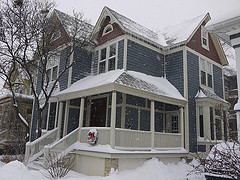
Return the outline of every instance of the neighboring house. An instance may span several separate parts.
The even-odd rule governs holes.
[[[21,114],[21,118],[19,119],[14,108],[14,103],[12,94],[5,83],[1,86],[0,95],[0,153],[10,154],[14,154],[23,153],[24,147],[26,142],[29,138],[29,126],[31,122],[32,110],[33,97],[31,96],[31,92],[30,85],[26,79],[22,76],[17,73],[14,78],[14,82],[20,84],[25,84],[23,85],[19,85],[16,89],[15,87],[16,98],[18,102],[19,112]]]
[[[228,113],[229,133],[229,138],[233,140],[237,140],[237,123],[236,114],[234,110],[234,105],[237,103],[238,99],[237,79],[236,71],[232,69],[226,68],[225,69],[224,75],[225,93],[225,97],[227,101],[231,104],[231,106]]]
[[[66,153],[71,152],[77,157],[73,169],[89,175],[107,175],[112,168],[122,170],[136,167],[149,158],[155,157],[168,162],[176,162],[188,157],[188,153],[209,152],[212,145],[220,140],[227,138],[227,118],[226,114],[230,105],[225,99],[223,66],[228,64],[225,55],[217,38],[206,30],[205,26],[210,19],[210,15],[206,14],[167,29],[163,34],[153,32],[105,6],[92,32],[91,41],[95,43],[95,47],[91,50],[83,49],[76,49],[69,61],[76,60],[76,64],[59,80],[59,91],[54,94],[45,113],[45,120],[42,127],[49,131],[44,135],[35,141],[37,122],[33,111],[31,134],[31,141],[27,145],[25,161],[30,164],[34,162],[38,156],[48,152],[58,152]],[[63,66],[62,62],[69,48],[65,46],[61,52],[61,57],[56,65],[50,69],[52,74],[59,72]],[[86,145],[89,135],[89,142],[93,141],[97,131],[98,137],[97,146]],[[57,41],[65,40],[68,33],[67,27]],[[61,22],[62,13],[55,10],[57,16]]]

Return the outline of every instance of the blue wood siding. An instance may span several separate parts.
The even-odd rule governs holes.
[[[66,61],[68,66],[69,64],[70,57],[71,47],[66,47],[68,48],[63,49],[62,53],[61,51],[60,62],[59,73],[60,73],[65,69]],[[61,91],[67,88],[68,84],[68,78],[69,70],[67,70],[61,77],[59,80],[60,88]]]
[[[165,56],[165,60],[166,72],[167,78],[178,90],[182,95],[183,97],[184,95],[184,80],[183,63],[183,51],[178,51],[180,52],[174,52],[176,53],[169,54]]]
[[[223,84],[222,73],[222,69],[218,67],[215,65],[213,65],[213,73],[214,89],[215,93],[220,97],[223,98]]]
[[[123,69],[123,65],[124,51],[124,40],[120,40],[122,41],[119,41],[118,46],[118,63],[117,68],[119,69]]]
[[[73,59],[77,62],[73,65],[72,70],[72,75],[71,84],[72,84],[77,81],[85,77],[90,75],[91,71],[91,70],[92,53],[82,48],[76,48],[76,50],[74,51],[74,55]]]
[[[196,121],[196,111],[195,96],[199,88],[199,60],[198,56],[188,51],[187,52],[187,62],[188,82],[188,96],[189,120],[189,148],[190,152],[197,152],[197,140]]]
[[[161,54],[148,48],[141,45],[130,40],[128,40],[127,55],[127,70],[130,70],[143,73],[154,76],[159,77],[163,76],[163,66],[162,68],[164,56]]]

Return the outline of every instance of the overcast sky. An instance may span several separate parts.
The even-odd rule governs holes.
[[[112,9],[123,15],[152,30],[160,30],[170,25],[178,24],[185,21],[206,13],[209,12],[212,18],[212,19],[223,14],[236,9],[240,9],[240,0],[55,0],[58,9],[68,14],[72,14],[73,10],[78,12],[83,11],[86,18],[90,19],[94,26],[104,6],[107,6]]]

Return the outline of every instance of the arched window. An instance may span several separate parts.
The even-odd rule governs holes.
[[[103,36],[113,31],[113,26],[110,24],[109,24],[104,28],[103,32]]]

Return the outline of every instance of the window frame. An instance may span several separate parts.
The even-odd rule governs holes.
[[[49,82],[51,82],[56,80],[59,74],[59,69],[60,57],[56,55],[52,56],[54,57],[49,58],[49,60],[47,64],[46,69],[45,82],[47,82],[47,79],[48,81],[49,79],[48,83]],[[57,77],[53,78],[54,74],[54,69],[56,69],[56,74],[55,76]],[[47,76],[49,76],[48,79],[49,78],[48,80],[47,78]]]
[[[201,43],[203,48],[209,51],[209,34],[207,30],[202,26],[201,27]],[[205,41],[206,43],[207,44],[204,43]]]
[[[199,64],[199,76],[200,86],[202,86],[212,89],[214,89],[213,74],[213,63],[212,63],[208,61],[203,58],[200,57]],[[208,78],[211,77],[211,80]],[[210,69],[209,67],[210,65]]]
[[[116,70],[117,69],[118,55],[118,42],[114,42],[116,43],[112,43],[106,46],[105,46],[98,50],[99,55],[98,58],[98,74],[104,73],[108,72],[112,70]],[[109,63],[111,59],[115,59],[114,64],[114,69],[109,69],[110,65]],[[111,47],[112,47],[115,46],[115,52],[113,56],[110,56],[111,51]],[[106,58],[102,59],[102,56],[103,58],[102,53],[104,49],[106,49],[105,53],[105,57]],[[105,63],[104,68],[104,69],[103,71],[100,67],[101,63]]]
[[[112,24],[108,24],[104,29],[102,35],[103,36],[104,36],[112,32],[113,31],[113,27]],[[109,32],[108,29],[110,28],[111,28]]]
[[[59,28],[57,31],[56,29],[56,31],[52,33],[51,38],[51,42],[52,42],[60,38],[61,36],[61,32]]]

